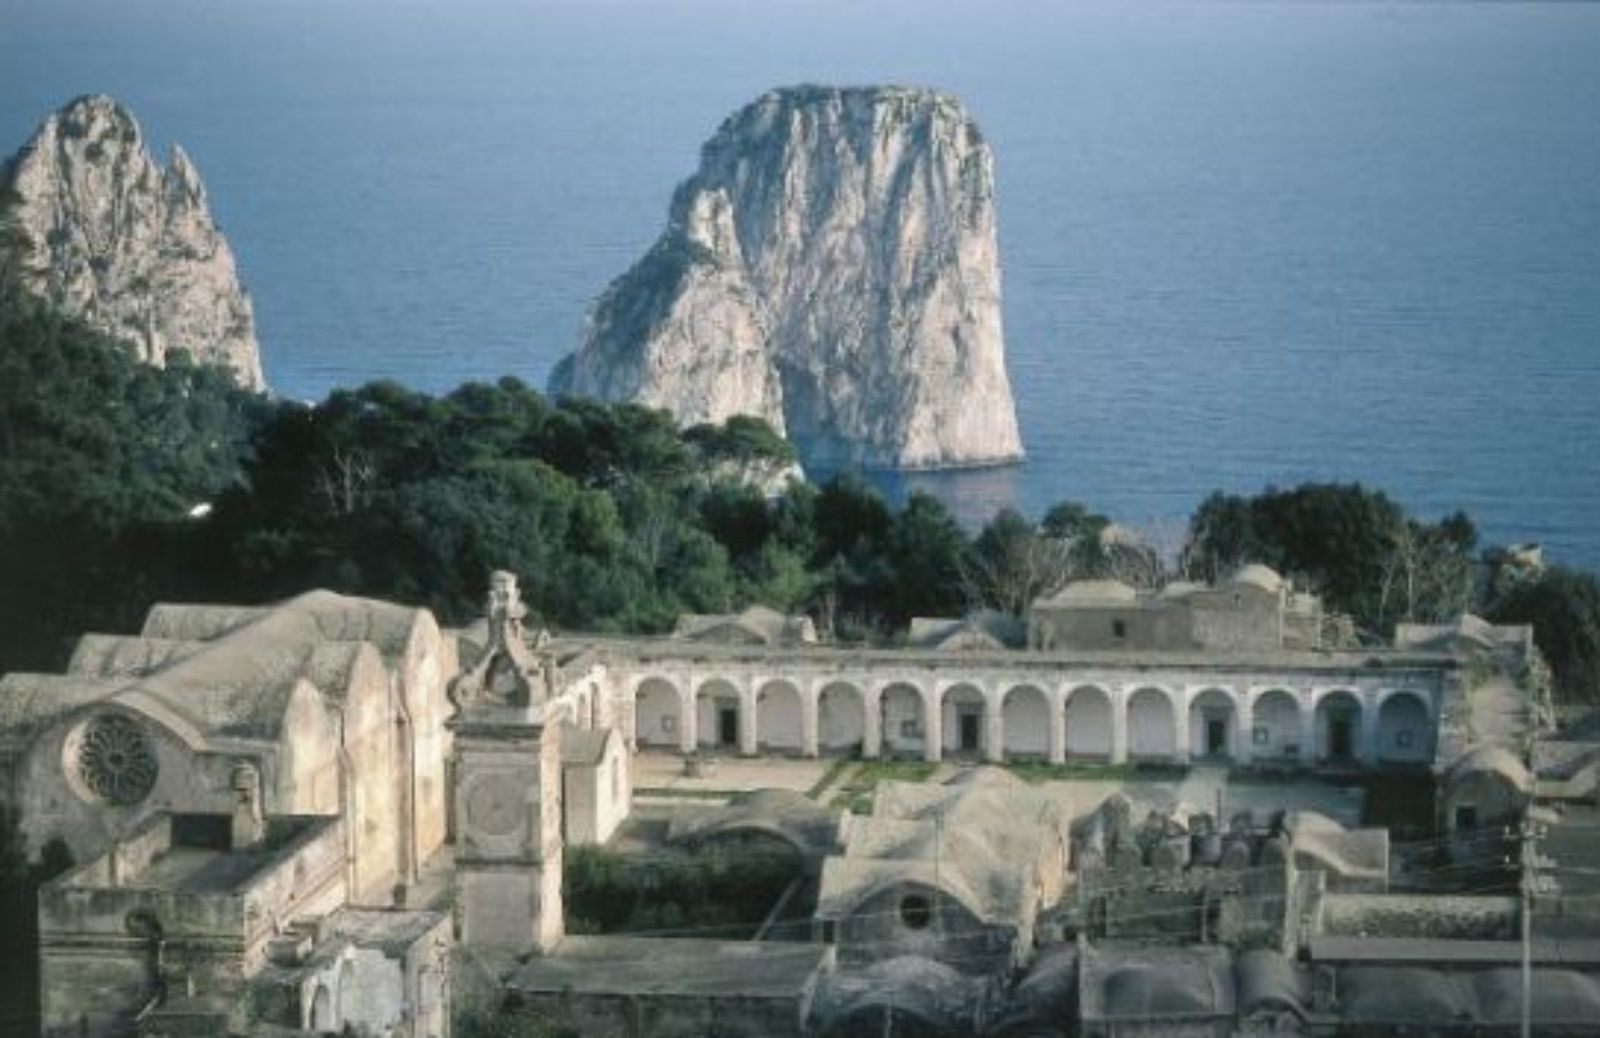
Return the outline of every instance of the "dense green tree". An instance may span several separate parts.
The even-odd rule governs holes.
[[[1015,510],[1005,509],[998,513],[981,531],[964,558],[962,569],[964,582],[971,598],[985,606],[1022,617],[1035,600],[1058,589],[1073,576],[1072,550],[1068,541],[1045,535],[1037,526]]]
[[[1470,602],[1472,555],[1477,537],[1474,525],[1459,512],[1433,525],[1409,518],[1386,494],[1355,484],[1307,484],[1287,490],[1270,489],[1252,497],[1216,493],[1203,502],[1191,520],[1190,568],[1206,579],[1217,579],[1246,562],[1262,562],[1299,579],[1322,593],[1330,607],[1353,616],[1359,624],[1380,635],[1402,619],[1432,620],[1458,612]]]
[[[896,516],[887,537],[886,556],[894,574],[892,589],[884,606],[889,622],[896,627],[903,626],[916,616],[959,616],[969,604],[961,582],[962,558],[968,546],[968,538],[954,517],[938,499],[919,491],[914,491]]]
[[[192,365],[179,353],[163,369],[141,364],[120,346],[82,324],[21,300],[0,307],[0,589],[0,669],[59,667],[77,634],[87,627],[122,627],[129,621],[132,592],[187,583],[191,555],[179,534],[192,512],[238,481],[253,427],[269,407],[263,399],[237,389],[223,370]]]
[[[1516,582],[1489,609],[1490,618],[1499,623],[1533,624],[1536,641],[1551,670],[1558,700],[1568,704],[1600,704],[1600,582],[1594,574],[1555,565],[1536,577]]]

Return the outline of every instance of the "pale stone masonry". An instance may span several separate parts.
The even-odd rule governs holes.
[[[65,675],[10,674],[0,681],[0,796],[22,815],[30,852],[59,841],[77,863],[40,892],[41,971],[47,1036],[352,1034],[447,1038],[462,970],[492,1003],[601,1038],[839,1038],[884,1030],[942,1035],[1255,1033],[1399,1035],[1416,1022],[1413,1003],[1386,997],[1377,976],[1403,969],[1456,1034],[1502,1023],[1520,905],[1507,895],[1507,834],[1534,811],[1550,825],[1551,874],[1537,882],[1536,1012],[1562,1035],[1600,1013],[1600,926],[1584,864],[1596,845],[1593,810],[1600,747],[1541,736],[1541,670],[1530,632],[1476,622],[1401,631],[1402,648],[1013,649],[1004,623],[927,625],[917,647],[873,649],[818,645],[801,619],[763,611],[686,620],[674,638],[588,638],[528,630],[515,577],[495,573],[481,622],[444,632],[425,611],[316,591],[266,607],[155,606],[138,637],[85,635]],[[743,941],[568,934],[562,882],[568,847],[588,843],[649,855],[708,848],[731,859],[758,846],[793,864],[788,898],[816,896],[787,939]],[[1267,771],[1314,770],[1350,785],[1380,772],[1435,786],[1435,841],[1421,850],[1287,802],[1282,811],[1179,800],[1204,784],[1135,785],[1089,807],[988,765],[1014,761],[1197,764]],[[865,818],[791,792],[753,791],[677,811],[652,850],[616,835],[632,809],[634,752],[655,746],[689,755],[840,754],[969,764],[931,783],[879,782]]]

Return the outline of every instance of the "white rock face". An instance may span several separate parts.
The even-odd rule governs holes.
[[[729,119],[704,147],[699,171],[675,192],[668,228],[651,250],[604,293],[588,321],[580,349],[557,366],[551,390],[669,408],[686,426],[748,413],[764,418],[797,445],[808,467],[849,465],[930,468],[1002,463],[1023,455],[1003,355],[991,153],[973,121],[953,97],[917,88],[797,88],[770,92]]]
[[[232,252],[210,216],[204,187],[191,160],[176,146],[163,170],[146,149],[137,123],[129,112],[107,96],[80,97],[49,117],[27,145],[0,169],[0,221],[7,232],[0,241],[0,270],[13,272],[20,287],[126,343],[142,360],[161,366],[171,350],[186,349],[195,360],[228,365],[243,386],[260,390],[264,385],[250,302],[238,281]]]

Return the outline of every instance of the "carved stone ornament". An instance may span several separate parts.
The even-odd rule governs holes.
[[[144,733],[135,721],[119,714],[104,714],[91,719],[82,731],[77,745],[75,765],[81,782],[93,795],[110,804],[128,806],[141,802],[153,789],[159,770],[154,751]]]
[[[548,697],[552,675],[549,659],[531,652],[526,642],[522,622],[527,610],[521,599],[516,576],[506,570],[491,573],[487,605],[488,642],[483,656],[472,669],[461,674],[450,685],[450,698],[458,707],[479,706],[527,708],[542,705]],[[548,633],[540,629],[536,636],[536,648],[542,648],[548,641]]]

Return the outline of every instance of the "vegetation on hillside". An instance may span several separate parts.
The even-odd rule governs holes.
[[[892,641],[912,618],[991,608],[1015,612],[1074,578],[1111,577],[1149,588],[1173,577],[1213,579],[1246,562],[1264,562],[1293,577],[1376,636],[1400,620],[1440,621],[1471,607],[1500,622],[1533,622],[1562,702],[1600,702],[1600,580],[1562,566],[1506,579],[1464,513],[1432,523],[1409,516],[1383,493],[1356,485],[1320,484],[1207,498],[1178,537],[1138,538],[1081,504],[1062,502],[1036,521],[1008,509],[970,535],[934,497],[914,493],[898,510],[859,479],[847,476],[770,496],[738,476],[792,464],[791,448],[754,418],[682,431],[661,411],[583,401],[552,402],[513,378],[430,397],[384,381],[334,393],[317,406],[270,400],[238,390],[225,373],[172,357],[165,370],[148,367],[84,325],[0,291],[0,671],[60,668],[83,630],[133,631],[157,599],[258,602],[319,586],[427,605],[449,623],[476,617],[489,569],[512,568],[545,622],[572,629],[664,632],[682,611],[718,612],[756,603],[811,613],[827,638]],[[0,819],[0,932],[20,934],[12,967],[0,962],[0,1014],[32,1013],[28,920],[38,871],[17,856],[15,819]],[[609,883],[597,860],[583,890]]]
[[[1402,620],[1433,621],[1473,608],[1502,619],[1534,619],[1563,695],[1593,699],[1600,673],[1600,593],[1592,575],[1556,568],[1531,583],[1483,580],[1475,525],[1461,512],[1432,523],[1408,515],[1383,493],[1354,484],[1310,484],[1248,496],[1216,493],[1200,504],[1187,529],[1142,538],[1077,502],[1061,502],[1037,521],[1007,509],[970,535],[934,497],[914,493],[898,510],[860,479],[846,475],[819,486],[796,484],[772,498],[754,480],[793,464],[793,449],[757,418],[682,430],[662,411],[582,400],[552,401],[515,379],[469,384],[437,397],[384,381],[334,393],[316,405],[270,400],[237,390],[223,372],[175,360],[166,370],[147,367],[83,324],[17,301],[0,308],[0,588],[0,670],[59,667],[83,629],[131,630],[158,598],[265,601],[316,586],[425,604],[450,623],[475,617],[489,569],[512,568],[545,622],[564,628],[628,632],[668,631],[679,613],[729,611],[754,602],[813,615],[825,637],[891,642],[913,617],[991,608],[1015,613],[1072,578],[1110,577],[1148,588],[1175,578],[1213,579],[1246,562],[1265,562],[1314,590],[1376,638]]]

